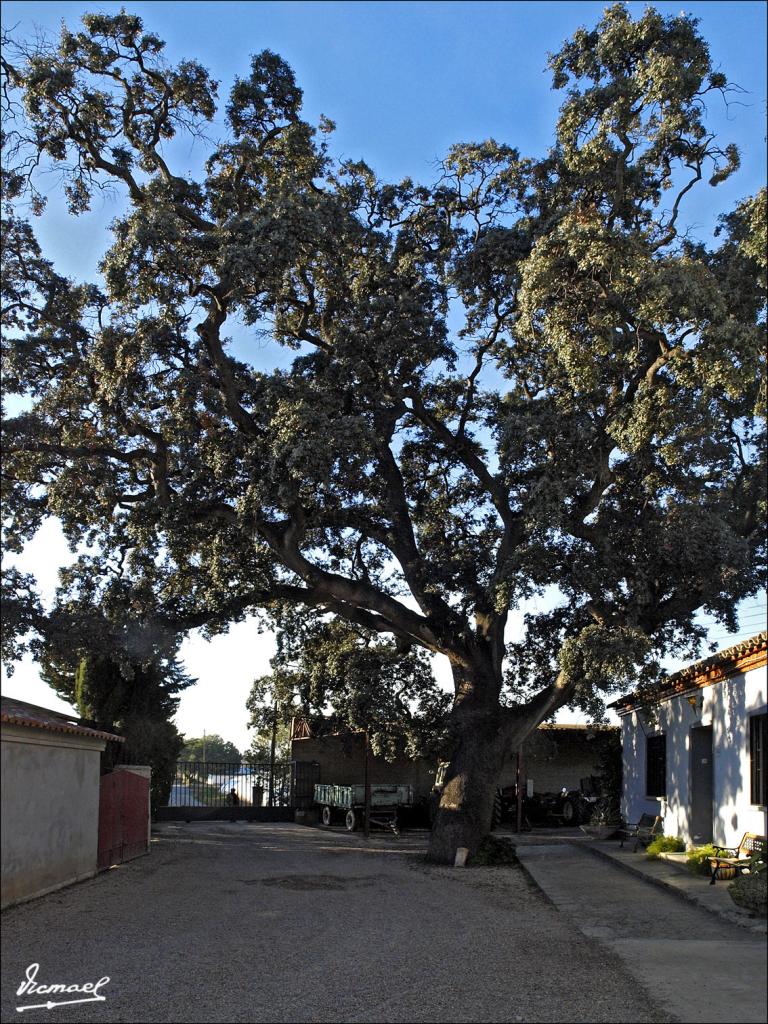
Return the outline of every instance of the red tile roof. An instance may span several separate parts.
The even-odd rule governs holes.
[[[768,663],[768,635],[765,631],[686,667],[671,675],[657,685],[639,689],[623,696],[607,706],[615,708],[620,715],[647,704],[658,703],[665,699],[693,691],[704,686],[721,682],[750,670],[764,666]]]
[[[82,720],[73,715],[58,712],[4,696],[0,700],[0,721],[7,724],[23,726],[53,732],[72,734],[125,743],[125,738],[111,733],[97,730],[79,724]]]

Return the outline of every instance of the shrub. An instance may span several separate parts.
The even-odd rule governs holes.
[[[678,837],[668,836],[658,836],[649,844],[646,850],[646,857],[649,859],[658,859],[659,854],[666,852],[682,852],[685,848],[685,844],[683,840]]]
[[[470,866],[509,866],[519,864],[514,849],[510,842],[492,835],[488,835],[482,841],[475,855],[470,858],[468,862]]]
[[[728,884],[728,890],[731,897],[736,904],[751,913],[765,916],[768,911],[768,874],[764,870],[741,875]]]
[[[768,865],[764,848],[752,852],[750,856],[750,874],[765,873],[768,869]]]
[[[707,858],[718,855],[714,845],[710,843],[701,846],[695,847],[687,851],[687,867],[693,873],[707,875],[710,873],[710,866]]]
[[[612,733],[606,736],[597,766],[600,782],[600,794],[588,823],[597,826],[619,825],[621,821],[620,807],[623,775],[622,748],[620,734]]]

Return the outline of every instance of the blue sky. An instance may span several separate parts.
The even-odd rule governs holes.
[[[550,144],[561,94],[552,91],[545,58],[581,25],[594,25],[606,4],[571,2],[174,2],[128,3],[125,8],[142,16],[146,27],[165,39],[170,60],[195,57],[220,81],[223,98],[235,75],[247,75],[250,55],[268,47],[289,61],[304,92],[306,115],[314,123],[324,113],[338,125],[331,144],[336,155],[367,160],[381,178],[432,180],[436,163],[453,143],[492,137],[518,147],[523,154],[541,155]],[[714,211],[729,209],[735,201],[758,188],[766,176],[766,5],[761,2],[657,3],[663,14],[691,13],[701,19],[701,31],[710,43],[714,63],[746,91],[728,110],[717,96],[710,105],[711,122],[726,141],[736,141],[742,152],[743,172],[716,189],[696,189],[685,206],[686,221],[707,235],[714,226]],[[110,220],[120,207],[115,201],[96,206],[92,215],[73,222],[54,204],[40,232],[43,243],[56,254],[59,268],[70,274],[93,268],[104,244],[97,229]],[[2,4],[3,25],[25,36],[37,28],[55,36],[62,18],[74,29],[84,11],[118,12],[121,3],[39,2],[8,0]],[[179,154],[180,172],[192,168],[206,154],[202,147]],[[646,5],[629,3],[628,8],[638,16]]]
[[[315,122],[322,112],[338,125],[331,145],[335,155],[366,160],[381,178],[433,180],[436,163],[452,143],[494,137],[535,157],[551,144],[560,95],[551,91],[545,58],[581,25],[594,25],[606,4],[571,2],[172,2],[126,3],[125,7],[167,42],[169,59],[196,58],[220,81],[224,98],[235,75],[247,75],[250,54],[268,47],[289,61],[304,92],[306,116]],[[665,14],[691,13],[701,19],[700,29],[709,42],[715,66],[745,90],[728,109],[716,97],[710,105],[710,121],[725,142],[736,141],[742,152],[742,172],[715,190],[701,188],[687,205],[683,217],[702,236],[713,230],[717,213],[730,209],[737,200],[756,191],[766,178],[766,5],[761,2],[685,2],[655,4]],[[178,724],[190,735],[216,731],[242,746],[246,743],[244,700],[252,678],[266,670],[272,639],[257,635],[252,624],[243,624],[210,646],[193,637],[184,647],[188,668],[201,682],[183,698]],[[107,242],[102,229],[120,209],[119,200],[100,202],[89,215],[72,222],[52,194],[49,212],[35,227],[58,269],[73,276],[91,276]],[[118,12],[121,3],[33,2],[5,1],[2,6],[3,27],[25,37],[38,28],[54,36],[62,18],[74,29],[84,11]],[[44,577],[46,591],[53,586],[52,565],[68,556],[53,525],[25,556],[24,564]],[[2,691],[53,707],[56,702],[26,663]],[[202,148],[176,152],[179,171],[191,170],[206,153]],[[754,633],[762,625],[756,602],[751,602],[742,633]],[[637,17],[646,5],[629,2],[629,10]],[[717,626],[712,634],[726,646],[729,640]],[[224,664],[229,678],[220,679]]]

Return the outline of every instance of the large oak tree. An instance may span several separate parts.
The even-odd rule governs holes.
[[[8,45],[4,59],[5,147],[4,299],[6,388],[31,399],[31,409],[5,422],[8,537],[13,548],[31,538],[44,516],[59,516],[69,537],[99,544],[69,572],[60,600],[98,604],[104,615],[154,615],[167,629],[218,628],[256,610],[302,606],[448,657],[456,686],[450,721],[452,758],[430,846],[431,858],[450,862],[458,845],[474,849],[490,823],[492,789],[505,753],[561,705],[590,699],[702,638],[692,616],[703,607],[733,628],[734,603],[760,586],[764,457],[762,443],[765,195],[746,199],[722,218],[718,239],[699,241],[681,229],[688,192],[716,185],[738,169],[738,152],[708,131],[705,103],[721,102],[728,87],[689,15],[666,19],[650,8],[638,20],[614,5],[594,30],[579,30],[550,61],[555,87],[566,91],[549,153],[531,158],[496,140],[454,146],[433,185],[382,183],[368,165],[331,159],[324,137],[333,125],[302,120],[300,89],[284,60],[265,50],[232,87],[210,143],[218,89],[200,63],[167,64],[162,42],[130,14],[85,16],[82,33],[63,30],[57,45]],[[57,170],[74,216],[107,184],[123,194],[126,209],[112,225],[96,285],[63,278],[41,251],[23,209],[44,205],[39,172]],[[510,610],[553,583],[561,595],[554,610],[530,617],[524,640],[508,648],[504,635]],[[207,149],[205,168],[195,177],[174,170],[174,140],[192,136]],[[268,341],[296,352],[287,370],[259,362]]]

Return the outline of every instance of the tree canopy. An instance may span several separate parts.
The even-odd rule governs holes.
[[[230,741],[226,741],[219,734],[214,733],[201,737],[187,738],[177,758],[182,761],[218,762],[240,764],[242,756],[238,748]]]
[[[118,650],[79,649],[72,634],[55,636],[49,627],[41,665],[41,677],[54,689],[58,696],[74,705],[83,719],[97,729],[117,733],[126,739],[119,752],[108,749],[104,756],[108,759],[118,753],[123,763],[150,765],[151,769],[151,801],[153,809],[167,803],[175,772],[176,761],[184,741],[171,719],[179,706],[179,693],[195,682],[183,670],[175,658],[153,654],[140,661],[135,651],[132,659]]]
[[[759,588],[765,550],[760,521],[764,474],[765,193],[724,212],[714,243],[682,229],[689,190],[717,185],[739,169],[739,152],[707,129],[706,107],[729,89],[691,15],[666,18],[651,8],[637,19],[614,4],[593,30],[580,29],[549,61],[554,87],[565,92],[549,152],[531,157],[495,139],[452,146],[434,184],[381,182],[366,163],[331,159],[326,137],[334,125],[303,120],[301,91],[288,64],[269,50],[257,54],[220,109],[217,85],[195,60],[169,65],[161,41],[130,13],[85,15],[80,33],[64,29],[56,46],[19,43],[4,56],[6,206],[3,235],[6,389],[31,398],[31,410],[5,422],[8,542],[18,550],[48,514],[60,517],[70,541],[90,540],[99,548],[69,571],[59,601],[98,604],[106,616],[143,615],[163,630],[220,629],[248,613],[304,608],[449,658],[456,685],[450,722],[454,751],[430,848],[433,858],[451,860],[457,844],[475,848],[490,819],[490,790],[504,751],[565,702],[594,706],[595,695],[653,669],[670,649],[693,652],[704,634],[693,618],[702,607],[732,629],[735,602]],[[42,210],[39,171],[57,170],[74,216],[107,184],[123,192],[128,208],[114,220],[96,284],[65,279],[42,253],[24,209]],[[562,596],[556,609],[529,617],[524,638],[507,647],[508,612],[551,584]],[[204,171],[195,178],[174,171],[171,141],[191,137],[209,146]],[[296,353],[287,369],[271,370],[259,360],[265,339]],[[225,122],[220,139],[207,143],[206,126],[216,115]]]
[[[271,661],[271,673],[255,679],[247,703],[250,716],[249,727],[258,730],[252,750],[263,754],[270,747],[270,735],[276,721],[282,750],[289,753],[289,729],[292,719],[299,717],[311,723],[313,736],[332,731],[367,731],[373,752],[391,760],[398,755],[421,756],[438,753],[450,708],[450,696],[437,685],[429,660],[422,649],[382,637],[339,618],[328,618],[306,610],[290,609],[280,616],[276,655]]]

